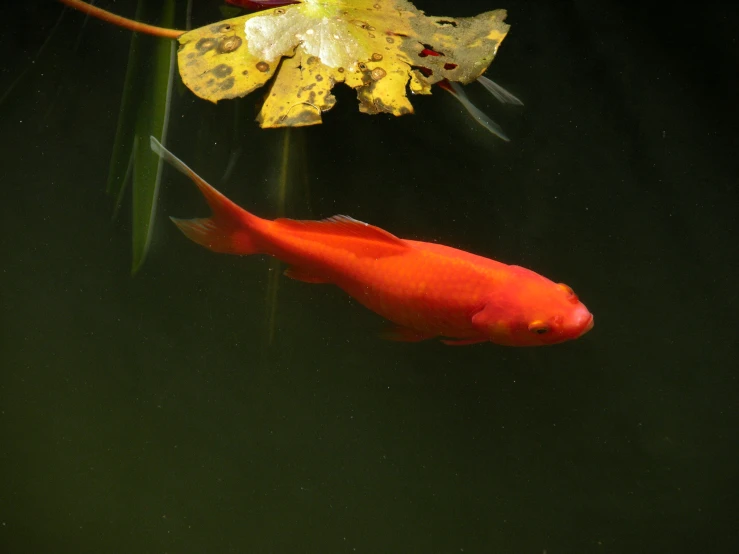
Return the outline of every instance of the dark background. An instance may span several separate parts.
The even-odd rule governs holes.
[[[462,348],[384,342],[375,336],[383,322],[333,288],[280,279],[271,332],[268,276],[278,270],[265,259],[216,255],[187,241],[166,218],[204,216],[208,210],[186,178],[168,169],[162,182],[151,252],[141,272],[131,277],[130,199],[115,222],[105,187],[127,61],[130,33],[69,10],[55,29],[62,7],[54,2],[3,3],[0,13],[0,95],[16,82],[0,104],[0,254],[0,551],[10,553],[73,552],[281,552],[712,553],[739,551],[737,325],[737,75],[736,10],[708,1],[690,7],[585,0],[494,3],[417,1],[431,15],[465,16],[504,6],[512,27],[487,75],[525,100],[525,108],[501,107],[478,84],[466,87],[473,101],[502,125],[512,140],[506,144],[479,128],[444,90],[412,99],[417,115],[398,118],[358,115],[353,91],[337,90],[339,102],[319,126],[291,132],[286,215],[319,218],[343,212],[407,238],[434,240],[527,267],[573,287],[596,317],[595,329],[582,339],[551,348],[513,349],[486,344]],[[253,120],[261,93],[211,106],[180,87],[174,96],[168,147],[232,199],[269,218],[278,213],[276,184],[285,130],[260,130]],[[221,18],[216,0],[194,0],[193,23],[198,27]],[[134,16],[134,0],[98,3],[122,15]],[[225,166],[241,148],[233,173],[223,180]]]

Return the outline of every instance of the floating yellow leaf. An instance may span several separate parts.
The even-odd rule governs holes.
[[[300,3],[227,20],[185,33],[180,37],[179,66],[183,82],[199,97],[212,101],[241,97],[264,85],[278,71],[258,118],[262,127],[302,126],[321,123],[321,113],[330,109],[336,103],[331,91],[336,83],[342,82],[357,90],[361,111],[370,114],[383,112],[398,115],[414,112],[406,93],[407,86],[414,94],[430,94],[431,85],[443,79],[465,83],[473,82],[488,68],[509,28],[504,22],[506,10],[490,11],[471,18],[429,17],[406,0],[304,0]]]

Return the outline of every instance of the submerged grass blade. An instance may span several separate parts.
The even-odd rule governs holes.
[[[30,63],[26,65],[25,69],[14,79],[5,91],[0,98],[0,107],[6,99],[23,79],[30,69],[33,68],[35,63],[39,59],[54,35],[60,24],[64,16],[66,10],[62,10],[54,25],[48,34],[41,46],[38,50]]]
[[[106,187],[106,191],[117,199],[113,215],[117,214],[130,171],[129,167],[133,152],[134,140],[134,128],[135,114],[138,107],[138,96],[144,86],[143,70],[141,66],[141,36],[137,33],[133,33],[129,48],[129,54],[121,103]],[[144,0],[139,0],[135,17],[139,19],[142,15]]]
[[[275,334],[277,313],[277,301],[279,286],[281,275],[281,262],[275,258],[271,258],[270,262],[267,293],[267,302],[268,316],[267,320],[268,330],[268,345],[273,344]],[[284,131],[279,177],[277,181],[277,216],[281,217],[285,215],[285,211],[288,187],[288,175],[290,166],[291,136],[291,129],[287,127]]]
[[[153,38],[134,33],[132,37],[121,105],[107,183],[107,192],[115,197],[114,218],[118,213],[129,177],[133,183],[132,249],[133,253],[132,268],[133,274],[141,267],[149,247],[162,165],[160,160],[149,151],[149,136],[152,135],[165,142],[176,55],[176,42],[167,39]],[[161,25],[170,26],[174,23],[175,0],[164,0],[158,13],[151,13],[152,5],[144,0],[139,0],[136,15],[137,20],[158,18]]]
[[[143,263],[150,243],[156,204],[163,163],[161,158],[153,155],[149,147],[148,136],[156,136],[162,143],[166,143],[167,128],[176,54],[176,44],[172,41],[159,40],[156,50],[152,84],[148,93],[150,101],[139,110],[136,123],[136,152],[134,156],[133,197],[133,251],[132,272],[136,273]],[[171,25],[174,13],[174,0],[168,0],[165,4],[165,14],[169,15],[170,21],[165,20],[162,24]]]

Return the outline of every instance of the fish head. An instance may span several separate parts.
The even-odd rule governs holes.
[[[509,266],[511,273],[504,283],[499,282],[495,289],[487,298],[483,308],[473,316],[473,325],[488,336],[492,343],[513,346],[535,346],[555,344],[578,338],[592,329],[594,324],[593,316],[570,287],[562,283],[556,283],[527,269],[516,266]]]

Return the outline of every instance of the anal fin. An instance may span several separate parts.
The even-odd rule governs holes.
[[[294,266],[285,270],[284,275],[296,280],[308,283],[321,284],[330,282],[324,278],[312,272],[311,270]]]

